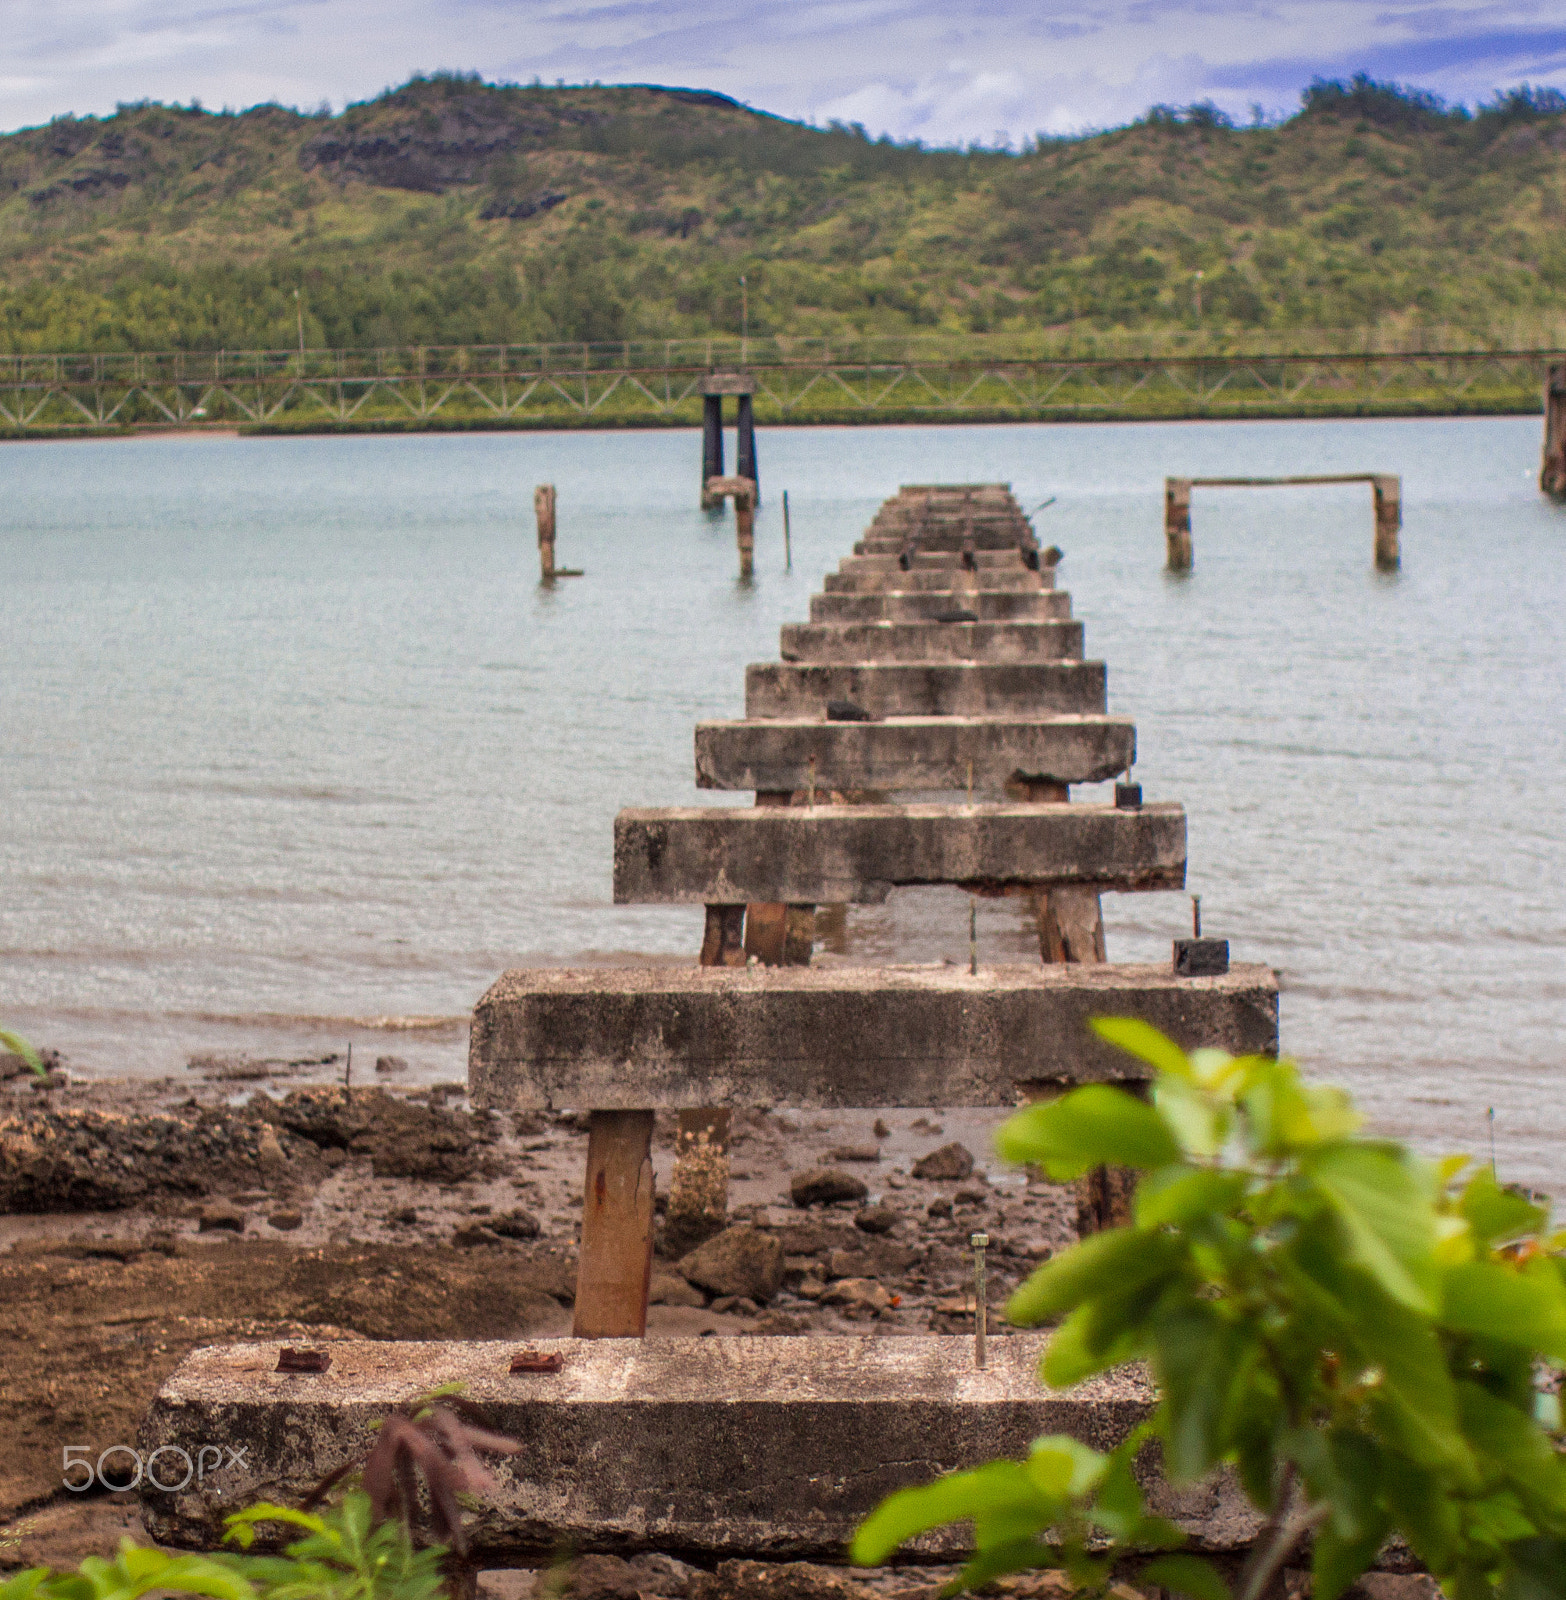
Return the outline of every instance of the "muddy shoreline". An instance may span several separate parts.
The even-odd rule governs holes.
[[[570,1333],[586,1139],[584,1113],[474,1113],[461,1084],[399,1087],[397,1066],[344,1089],[331,1060],[269,1061],[206,1056],[163,1080],[71,1080],[68,1063],[47,1086],[14,1071],[0,1086],[0,1393],[12,1443],[0,1466],[0,1568],[77,1560],[140,1525],[117,1494],[70,1495],[62,1486],[62,1448],[133,1444],[142,1410],[190,1347],[249,1338],[526,1338]],[[1004,1168],[991,1153],[999,1112],[802,1113],[776,1109],[736,1113],[731,1140],[730,1238],[717,1271],[674,1260],[660,1233],[648,1334],[872,1332],[886,1336],[971,1327],[971,1233],[987,1232],[992,1296],[1000,1298],[1042,1258],[1076,1238],[1076,1192]],[[660,1114],[654,1152],[660,1196],[672,1173],[675,1119]],[[794,1191],[846,1196],[798,1205]]]

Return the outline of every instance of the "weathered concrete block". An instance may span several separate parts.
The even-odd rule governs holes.
[[[971,525],[964,519],[952,519],[943,523],[873,528],[852,547],[855,555],[888,554],[896,555],[911,537],[920,548],[958,554],[970,539],[975,550],[993,550],[1018,549],[1027,541],[1031,532],[1024,521],[975,521]]]
[[[1235,964],[1220,978],[1176,979],[1167,962],[1154,965],[1070,964],[983,967],[978,975],[948,966],[565,969],[517,970],[498,978],[474,1009],[468,1082],[475,1105],[517,1108],[679,1109],[716,1106],[852,1107],[1006,1106],[1083,1081],[1124,1081],[1142,1076],[1140,1064],[1101,1042],[1087,1025],[1095,1015],[1139,1016],[1189,1048],[1216,1046],[1237,1054],[1277,1052],[1279,986],[1267,967]]]
[[[1023,561],[1021,548],[1015,546],[996,550],[975,550],[974,563],[984,576],[1009,577],[1016,573],[1024,573],[1044,589],[1055,588],[1056,571],[1050,568],[1029,569]],[[915,547],[911,573],[934,577],[941,573],[951,574],[962,569],[962,557],[960,551],[935,551]],[[900,565],[901,550],[895,554],[853,555],[842,559],[839,569],[841,573],[891,574],[909,575]]]
[[[812,622],[899,621],[935,620],[941,613],[959,609],[970,611],[981,621],[1063,619],[1071,616],[1071,598],[1067,591],[970,589],[950,588],[943,590],[890,590],[868,593],[825,593],[811,596],[810,615]]]
[[[515,1344],[336,1343],[324,1375],[276,1375],[278,1344],[245,1344],[194,1350],[165,1383],[143,1423],[140,1450],[232,1445],[244,1457],[174,1495],[143,1487],[142,1516],[154,1540],[187,1548],[215,1547],[224,1514],[260,1499],[296,1504],[325,1474],[372,1443],[374,1424],[395,1405],[453,1383],[523,1449],[494,1465],[499,1492],[470,1518],[474,1552],[499,1561],[551,1556],[559,1549],[623,1553],[649,1548],[698,1556],[841,1557],[857,1523],[890,1491],[998,1456],[1021,1457],[1041,1433],[1067,1433],[1098,1448],[1111,1448],[1149,1414],[1154,1395],[1143,1373],[1129,1368],[1056,1394],[1040,1390],[1040,1335],[992,1339],[986,1368],[974,1368],[972,1339],[959,1336],[539,1341],[535,1348],[564,1358],[558,1374],[509,1374]],[[1259,1525],[1224,1479],[1194,1494],[1153,1487],[1157,1507],[1178,1519],[1198,1548],[1239,1548]],[[921,1539],[915,1554],[944,1561],[966,1554],[967,1524]],[[159,1466],[173,1479],[178,1458],[166,1453]]]
[[[746,667],[746,718],[823,716],[829,700],[849,700],[874,716],[993,716],[1104,712],[1107,707],[1107,673],[1103,662],[1056,661],[1023,663],[876,663],[854,664],[757,663]]]
[[[1182,888],[1186,863],[1186,819],[1181,805],[1164,801],[1133,811],[1086,804],[870,805],[794,807],[622,809],[615,821],[614,894],[615,903],[881,903],[895,886],[953,884],[996,893],[1015,887],[1081,885],[1114,890]]]
[[[780,654],[785,661],[838,662],[900,661],[909,662],[980,661],[1001,663],[1082,659],[1084,633],[1081,621],[1049,620],[1041,621],[955,623],[915,622],[819,623],[785,624],[781,630]]]
[[[1124,771],[1135,755],[1135,729],[1130,719],[1071,715],[1049,718],[926,717],[874,722],[771,719],[698,723],[695,732],[697,787],[746,790],[875,789],[888,791],[963,790],[970,783],[993,791],[1012,778],[1046,779],[1062,783],[1100,782]]]
[[[954,559],[939,567],[922,563],[904,571],[890,558],[851,559],[844,562],[842,570],[824,575],[823,588],[824,593],[861,594],[892,590],[915,591],[949,590],[962,579],[963,572]],[[1041,583],[1041,577],[1053,578],[1053,572],[1035,572],[1024,567],[1018,557],[1013,564],[1004,566],[987,561],[971,574],[985,590],[1031,593],[1046,592],[1053,589],[1053,583]],[[873,568],[867,564],[874,559],[879,563]]]

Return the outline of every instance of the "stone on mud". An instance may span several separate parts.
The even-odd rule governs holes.
[[[868,1188],[862,1180],[839,1169],[821,1167],[796,1173],[791,1177],[790,1190],[793,1204],[800,1208],[848,1200],[857,1201],[868,1197]]]
[[[964,1179],[972,1173],[974,1166],[974,1157],[964,1144],[954,1141],[937,1149],[914,1163],[912,1171],[916,1178],[946,1181]]]
[[[743,1297],[763,1303],[772,1299],[781,1287],[784,1251],[778,1239],[751,1226],[742,1224],[732,1226],[705,1242],[679,1262],[679,1270],[688,1282],[717,1296]]]

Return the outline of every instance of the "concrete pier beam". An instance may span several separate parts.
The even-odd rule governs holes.
[[[1066,784],[1104,781],[1126,770],[1135,758],[1135,727],[1128,718],[1071,715],[1048,718],[923,717],[874,722],[831,722],[814,719],[702,722],[695,729],[697,787],[761,791],[867,789],[888,791],[998,789],[1009,780],[1053,781]]]
[[[932,591],[891,589],[864,593],[823,593],[810,597],[811,622],[898,621],[937,620],[943,614],[962,609],[972,613],[981,621],[998,621],[1068,619],[1071,614],[1071,597],[1066,591],[1021,590],[951,587]]]
[[[626,809],[615,820],[614,903],[733,904],[762,901],[801,904],[882,903],[893,886],[964,885],[986,893],[1074,884],[1121,891],[1181,888],[1186,874],[1186,818],[1180,804],[1159,803],[1128,811],[1105,805],[850,805],[806,807]]]
[[[798,1109],[1012,1105],[1080,1082],[1138,1080],[1146,1070],[1088,1030],[1093,1016],[1137,1016],[1189,1048],[1216,1046],[1237,1054],[1277,1052],[1279,984],[1267,967],[1235,963],[1222,977],[1178,978],[1166,962],[1158,964],[987,965],[974,977],[962,966],[545,969],[508,971],[493,984],[475,1008],[469,1055],[469,1087],[476,1106],[522,1109],[605,1107],[671,1109],[778,1104]]]
[[[824,718],[828,701],[846,700],[879,717],[1048,715],[1058,713],[1103,713],[1107,707],[1107,673],[1103,661],[1048,661],[1000,664],[974,662],[819,664],[768,662],[746,666],[746,718]]]
[[[911,536],[915,539],[919,549],[960,554],[966,537],[971,537],[977,551],[1018,550],[1032,534],[1025,524],[1010,526],[979,525],[969,528],[959,521],[943,527],[902,530],[870,530],[853,547],[853,555],[896,555]]]
[[[918,564],[909,569],[901,569],[895,560],[887,560],[885,565],[872,568],[846,564],[840,571],[823,575],[823,592],[827,594],[876,594],[891,591],[939,591],[952,589],[961,571],[955,561],[945,566]],[[1053,572],[1033,572],[1018,560],[1015,565],[979,564],[976,575],[978,587],[985,591],[1004,591],[1035,593],[1053,588]]]
[[[295,1505],[330,1471],[371,1444],[376,1423],[394,1406],[452,1384],[522,1450],[492,1464],[499,1488],[466,1521],[473,1551],[491,1564],[552,1558],[561,1549],[622,1553],[653,1549],[710,1560],[731,1556],[841,1559],[856,1525],[888,1492],[1002,1455],[1020,1459],[1039,1434],[1066,1433],[1099,1449],[1112,1448],[1148,1415],[1155,1396],[1141,1371],[1128,1368],[1061,1392],[1044,1392],[1036,1378],[1044,1336],[1020,1334],[991,1341],[987,1367],[975,1369],[971,1337],[673,1337],[648,1341],[544,1339],[529,1347],[561,1359],[558,1373],[509,1373],[519,1343],[333,1342],[327,1373],[275,1374],[279,1344],[240,1344],[194,1350],[167,1380],[146,1416],[140,1450],[234,1446],[228,1464],[173,1494],[143,1486],[142,1517],[154,1540],[185,1548],[215,1548],[224,1514],[262,1499]],[[1155,1508],[1177,1517],[1197,1548],[1233,1549],[1254,1536],[1259,1522],[1229,1481],[1178,1495],[1150,1480]],[[965,1523],[920,1538],[914,1557],[949,1561],[966,1555],[972,1529]]]
[[[979,661],[993,663],[1081,660],[1085,633],[1080,621],[1047,620],[1043,621],[955,623],[915,622],[817,623],[785,624],[781,630],[780,653],[784,661],[835,663]]]

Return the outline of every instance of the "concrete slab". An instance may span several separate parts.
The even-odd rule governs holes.
[[[976,550],[1016,550],[1034,536],[1025,523],[1000,524],[979,522],[970,527],[960,518],[947,524],[871,529],[853,547],[853,555],[898,554],[909,539],[913,537],[921,550],[960,552],[970,537]]]
[[[882,903],[893,886],[953,884],[993,893],[1043,886],[1082,885],[1107,890],[1178,889],[1185,883],[1186,819],[1181,805],[1164,801],[1133,810],[1086,804],[866,805],[791,807],[626,809],[615,820],[614,893],[615,903]]]
[[[953,587],[942,590],[920,591],[887,590],[867,593],[825,593],[810,597],[810,618],[812,622],[889,621],[936,620],[941,613],[959,609],[974,613],[980,621],[1063,619],[1071,616],[1071,597],[1066,591],[966,589]]]
[[[954,558],[945,565],[919,564],[904,571],[893,558],[862,558],[867,562],[873,559],[886,563],[872,568],[847,560],[840,571],[823,575],[823,592],[831,594],[879,593],[893,590],[910,591],[948,590],[966,578],[972,578],[985,590],[1035,593],[1053,588],[1053,584],[1040,582],[1041,576],[1054,574],[1031,571],[1017,560],[1014,565],[983,564],[970,574]]]
[[[1002,663],[1082,659],[1084,632],[1081,621],[1050,620],[1046,621],[958,623],[910,622],[822,623],[785,624],[781,630],[780,653],[784,661],[851,663],[882,661],[919,662],[979,661]]]
[[[520,1109],[670,1109],[781,1104],[798,1109],[1007,1106],[1086,1081],[1132,1081],[1144,1075],[1139,1063],[1103,1044],[1087,1027],[1094,1015],[1138,1016],[1190,1048],[1215,1045],[1236,1054],[1277,1052],[1278,990],[1276,974],[1264,966],[1236,964],[1223,976],[1183,980],[1163,964],[985,965],[976,976],[950,966],[562,969],[516,970],[499,977],[475,1007],[469,1055],[469,1089],[476,1105]]]
[[[224,1514],[260,1499],[296,1504],[325,1474],[372,1443],[374,1424],[396,1405],[453,1383],[523,1450],[495,1463],[498,1492],[469,1518],[471,1546],[486,1560],[549,1559],[560,1549],[622,1553],[651,1548],[706,1559],[737,1556],[842,1558],[855,1526],[887,1492],[998,1456],[1021,1457],[1040,1433],[1067,1433],[1099,1448],[1110,1448],[1150,1413],[1154,1393],[1140,1370],[1126,1369],[1059,1393],[1041,1391],[1036,1374],[1043,1338],[1021,1334],[992,1339],[987,1367],[974,1368],[972,1339],[959,1336],[539,1341],[534,1348],[563,1358],[558,1374],[509,1374],[515,1343],[425,1344],[360,1341],[334,1343],[326,1374],[276,1375],[279,1344],[245,1344],[194,1350],[167,1380],[149,1411],[139,1440],[142,1454],[170,1446],[158,1466],[172,1481],[183,1449],[193,1461],[203,1445],[233,1446],[245,1465],[222,1467],[178,1494],[142,1487],[142,1518],[155,1541],[187,1548],[214,1548]],[[1222,1481],[1191,1495],[1154,1488],[1159,1508],[1179,1519],[1198,1548],[1238,1548],[1258,1530],[1232,1485]],[[921,1539],[915,1555],[945,1561],[965,1554],[971,1530],[964,1525]]]
[[[1124,771],[1135,756],[1135,729],[1130,719],[1071,715],[1052,717],[922,717],[870,722],[829,722],[817,719],[702,722],[694,730],[698,788],[770,791],[821,789],[930,790],[999,789],[1009,778],[1046,779],[1066,784],[1104,781]]]
[[[831,664],[773,662],[750,664],[746,670],[746,717],[824,717],[828,700],[848,700],[875,716],[998,716],[1028,714],[1103,712],[1107,706],[1107,673],[1103,662],[1052,661],[1000,664],[966,662]]]

